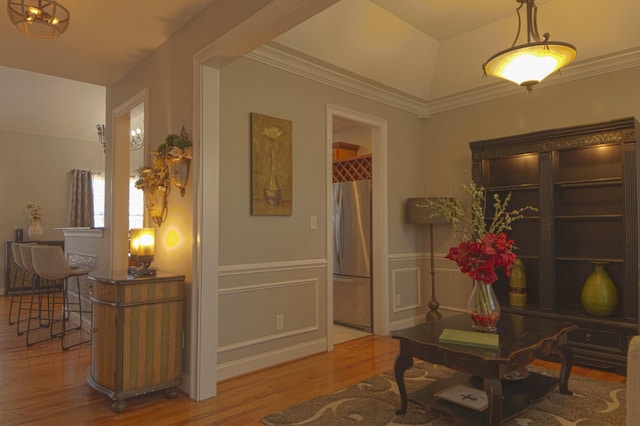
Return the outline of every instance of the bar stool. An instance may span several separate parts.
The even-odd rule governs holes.
[[[16,266],[13,279],[13,290],[11,294],[9,312],[8,321],[9,325],[16,324],[20,317],[20,310],[17,311],[17,318],[14,319],[13,311],[14,305],[16,302],[16,295],[20,290],[20,296],[24,287],[24,281],[26,273],[27,272],[22,263],[21,252],[18,243],[12,243],[11,246],[13,260]],[[18,288],[18,275],[21,274],[20,285]],[[21,296],[19,299],[21,301]]]
[[[31,248],[32,257],[34,269],[41,278],[49,282],[60,282],[62,291],[63,303],[62,302],[63,309],[61,317],[62,325],[60,336],[62,348],[64,350],[86,343],[90,342],[90,338],[68,345],[65,342],[65,338],[68,333],[74,331],[82,332],[83,320],[83,314],[91,314],[91,309],[83,309],[80,288],[80,276],[87,275],[89,270],[74,269],[69,266],[61,246],[56,246],[38,245]],[[74,277],[78,297],[77,302],[70,302],[68,294],[68,279]],[[73,313],[78,314],[79,318],[79,323],[74,327],[67,329],[67,322]],[[58,321],[52,316],[52,321]]]
[[[32,249],[38,245],[27,245],[25,244],[20,246],[22,258],[22,262],[25,267],[32,275],[32,286],[31,297],[29,305],[29,315],[27,320],[26,339],[27,346],[52,340],[59,337],[61,333],[54,333],[53,324],[56,301],[56,293],[62,290],[62,281],[44,281],[36,271],[33,262]],[[47,336],[43,337],[40,335],[34,342],[32,334],[37,330],[46,328],[50,331]]]

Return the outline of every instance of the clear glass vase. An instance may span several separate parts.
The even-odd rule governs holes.
[[[500,317],[500,307],[498,301],[491,284],[487,284],[480,282],[473,281],[473,289],[468,302],[468,311],[472,324],[472,328],[477,331],[495,333],[497,330],[497,324]]]

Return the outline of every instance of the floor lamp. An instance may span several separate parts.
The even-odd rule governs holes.
[[[436,214],[436,211],[430,207],[430,202],[436,202],[440,199],[436,197],[430,197],[428,198],[422,197],[420,198],[411,198],[407,199],[407,222],[411,224],[422,225],[429,225],[430,251],[430,264],[431,286],[431,298],[428,303],[429,310],[425,315],[425,320],[429,321],[441,319],[442,315],[438,312],[439,304],[436,297],[435,276],[434,253],[434,237],[433,235],[434,225],[447,223],[443,218]]]

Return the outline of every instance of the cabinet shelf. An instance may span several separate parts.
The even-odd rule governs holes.
[[[555,260],[559,261],[572,262],[578,262],[601,263],[623,263],[624,259],[620,258],[608,257],[586,257],[564,256],[556,256]]]
[[[621,214],[596,214],[592,215],[569,215],[555,216],[556,221],[557,220],[601,220],[624,219],[624,216]]]
[[[485,187],[485,190],[488,192],[515,191],[527,191],[538,190],[539,185],[535,184],[521,184],[519,185],[513,185],[495,186]]]
[[[614,178],[586,179],[587,180],[562,181],[554,183],[558,187],[564,188],[581,187],[587,187],[610,186],[614,186],[621,185],[623,182],[622,178],[616,177]]]
[[[544,131],[470,143],[472,158],[472,176],[476,184],[487,189],[487,198],[498,193],[502,200],[510,191],[512,195],[508,208],[536,207],[538,212],[526,212],[526,216],[514,223],[509,235],[519,248],[515,254],[523,261],[527,283],[527,306],[523,308],[509,307],[509,277],[500,277],[493,287],[505,311],[559,319],[574,322],[579,328],[569,339],[576,343],[575,360],[624,370],[628,335],[638,333],[639,233],[637,224],[640,219],[637,195],[640,155],[639,122],[632,117],[608,122]],[[605,269],[618,289],[618,307],[614,317],[603,318],[589,315],[582,309],[581,292],[584,283],[594,270],[593,262],[606,262]],[[493,218],[494,208],[489,200],[484,215]]]

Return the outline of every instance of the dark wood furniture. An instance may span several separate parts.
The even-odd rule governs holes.
[[[24,277],[24,286],[14,283],[14,280],[16,265],[13,259],[13,252],[11,247],[12,241],[6,241],[5,244],[4,269],[4,283],[5,295],[9,295],[14,293],[16,288],[22,288],[31,292],[32,278],[31,274],[27,273]],[[26,243],[44,245],[58,245],[64,247],[64,241],[57,241],[22,241],[22,243]],[[17,278],[19,280],[23,279],[22,275],[18,275]]]
[[[569,335],[577,363],[626,375],[626,357],[629,339],[638,333],[638,180],[639,142],[638,122],[632,117],[609,122],[551,130],[471,143],[473,180],[487,189],[487,200],[497,193],[503,198],[511,192],[510,209],[532,205],[540,210],[536,213],[528,213],[525,219],[515,222],[509,234],[518,246],[517,254],[523,261],[527,279],[527,307],[509,307],[508,278],[502,277],[493,285],[503,310],[526,315],[572,322],[578,325],[578,329]],[[606,262],[605,268],[617,287],[618,309],[613,316],[600,317],[587,314],[581,303],[582,286],[593,270],[593,262]],[[493,208],[489,202],[487,216],[492,216]]]
[[[90,298],[92,302],[92,334],[91,363],[88,373],[88,382],[91,387],[106,394],[114,400],[112,411],[119,412],[125,411],[127,398],[165,389],[165,395],[170,398],[177,396],[179,387],[182,383],[183,321],[184,299],[184,276],[160,272],[156,276],[136,278],[128,275],[126,271],[96,271],[89,274],[92,285]]]
[[[406,413],[408,399],[448,413],[467,422],[496,425],[523,412],[534,402],[543,398],[558,384],[562,393],[569,395],[568,380],[572,366],[572,352],[567,335],[569,331],[576,328],[575,324],[505,312],[498,323],[499,349],[491,349],[439,343],[438,338],[445,328],[471,331],[471,321],[465,313],[391,332],[392,337],[400,341],[400,351],[395,361],[394,371],[401,398],[401,406],[397,414]],[[404,372],[413,366],[413,357],[436,364],[442,365],[460,372],[445,380],[438,380],[408,397],[404,381]],[[462,383],[473,387],[484,388],[489,402],[488,409],[480,412],[434,397],[434,393],[456,383]],[[558,354],[562,363],[559,379],[532,372],[526,378],[516,381],[504,379],[507,374],[516,371],[521,371],[537,357],[553,354]]]

